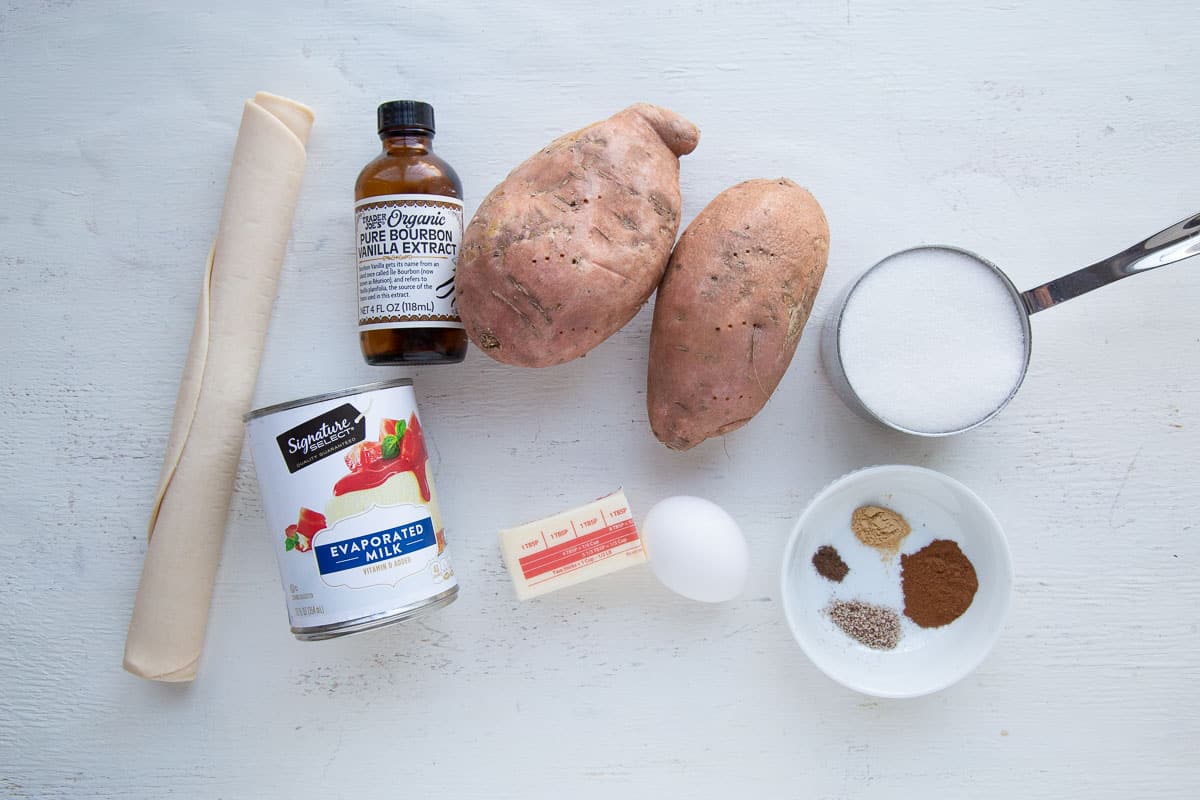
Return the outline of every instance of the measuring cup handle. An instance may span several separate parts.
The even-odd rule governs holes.
[[[1200,254],[1200,212],[1111,257],[1022,293],[1021,297],[1028,313],[1033,314],[1128,276],[1153,269]]]

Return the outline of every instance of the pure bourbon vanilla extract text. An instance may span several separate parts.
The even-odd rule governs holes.
[[[364,167],[356,182],[355,199],[359,337],[365,361],[375,365],[453,363],[464,360],[468,339],[457,312],[454,281],[463,229],[462,184],[452,167],[431,150],[435,131],[433,106],[417,101],[393,101],[380,105],[377,112],[378,131],[384,151]]]

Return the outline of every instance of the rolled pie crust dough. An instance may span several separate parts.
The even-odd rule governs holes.
[[[261,92],[245,103],[216,239],[208,256],[195,323],[157,494],[149,522],[149,541],[125,647],[124,668],[133,674],[153,680],[178,682],[194,680],[202,648],[212,593],[243,436],[242,415],[249,409],[306,160],[306,142],[314,119],[310,108],[286,98]]]

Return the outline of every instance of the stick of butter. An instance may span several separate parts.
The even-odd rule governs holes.
[[[519,600],[525,600],[648,561],[623,490],[619,490],[583,506],[513,528],[500,531],[499,538],[503,556]]]

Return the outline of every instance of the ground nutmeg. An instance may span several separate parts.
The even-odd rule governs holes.
[[[892,608],[868,603],[859,600],[845,601],[835,601],[825,610],[833,622],[846,634],[860,643],[873,649],[890,650],[896,647],[902,635],[899,615]]]

